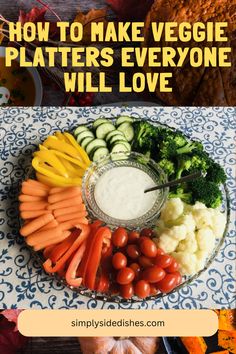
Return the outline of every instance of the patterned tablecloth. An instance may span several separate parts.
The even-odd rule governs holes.
[[[235,213],[236,209],[235,194],[235,165],[236,161],[235,150],[236,108],[202,108],[124,107],[119,108],[102,106],[89,108],[46,108],[40,107],[24,109],[18,108],[0,108],[0,152],[1,156],[0,173],[1,184],[0,199],[0,308],[12,307],[25,308],[86,308],[90,309],[101,308],[138,308],[142,309],[173,308],[187,309],[204,308],[234,308],[236,302],[234,286],[236,252],[235,251]],[[137,117],[150,118],[154,121],[162,122],[182,130],[190,136],[202,140],[207,151],[219,162],[225,166],[228,177],[228,186],[231,198],[231,221],[228,234],[218,256],[208,269],[197,279],[177,292],[154,301],[144,301],[133,304],[116,304],[99,301],[81,296],[60,284],[44,272],[28,250],[18,232],[19,227],[17,195],[20,181],[25,175],[30,164],[31,154],[36,148],[40,140],[44,140],[47,136],[57,130],[72,128],[78,124],[99,116],[114,117],[122,113]]]

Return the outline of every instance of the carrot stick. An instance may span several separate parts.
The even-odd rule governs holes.
[[[47,190],[37,188],[27,185],[22,185],[22,189],[21,191],[22,193],[27,195],[34,196],[46,197],[48,194]]]
[[[46,201],[42,201],[40,202],[24,202],[20,204],[19,209],[21,211],[29,211],[42,210],[46,209],[46,208],[48,204]]]
[[[22,194],[20,194],[18,198],[20,202],[34,202],[43,201],[46,200],[42,197],[38,196],[34,196]]]
[[[46,185],[36,180],[30,179],[29,179],[24,182],[22,183],[27,183],[31,185],[36,188],[39,188],[44,189],[48,191],[49,191],[50,188]]]
[[[39,244],[37,244],[34,246],[34,250],[37,251],[44,249],[46,247],[51,246],[49,245],[54,245],[58,243],[63,241],[64,240],[68,237],[69,237],[70,233],[71,232],[63,232],[59,238],[57,237],[50,240],[47,240]]]
[[[85,211],[86,209],[84,204],[81,204],[78,206],[79,205],[75,206],[67,207],[59,209],[54,210],[53,213],[55,217],[57,217],[68,214],[72,214],[78,212]]]
[[[38,230],[42,227],[47,224],[54,219],[53,215],[51,214],[44,214],[44,215],[37,217],[39,218],[34,219],[25,225],[20,229],[20,234],[23,236],[27,236],[34,232]]]
[[[31,246],[35,246],[35,245],[43,242],[47,240],[50,240],[54,238],[59,238],[63,232],[62,229],[58,226],[53,228],[52,229],[34,232],[27,236],[26,242]]]
[[[63,215],[56,217],[56,220],[60,223],[71,220],[79,218],[78,219],[85,217],[86,215],[87,217],[87,211],[78,211],[74,213],[71,213]]]
[[[20,214],[21,218],[25,220],[28,219],[34,219],[42,215],[49,214],[50,214],[50,211],[46,210],[37,210],[33,211],[22,211]]]
[[[52,195],[49,195],[48,200],[49,203],[51,204],[64,200],[75,197],[76,196],[81,195],[81,188],[79,187],[67,187],[69,188],[65,188],[63,192],[56,193]]]
[[[83,219],[75,219],[64,222],[60,224],[60,226],[64,232],[64,230],[69,230],[75,227],[78,227],[78,224],[83,224],[88,225],[88,220],[85,218],[81,218]]]
[[[55,188],[51,188],[49,192],[49,196],[50,195],[57,193],[60,193],[64,191],[66,189],[64,188],[69,188],[67,187],[53,187]]]
[[[79,197],[71,198],[56,203],[50,204],[47,208],[48,210],[52,210],[65,208],[77,205],[81,205],[82,203],[82,198],[81,196],[77,196]]]
[[[41,228],[40,229],[39,231],[45,231],[53,228],[58,226],[59,225],[57,221],[55,219],[51,221],[50,222]]]

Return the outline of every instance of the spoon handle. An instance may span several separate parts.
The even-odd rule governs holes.
[[[161,189],[167,187],[171,187],[179,184],[185,182],[187,182],[194,179],[202,176],[202,172],[200,171],[198,171],[193,173],[176,180],[171,181],[151,188],[145,190],[144,193],[150,192],[152,191]]]

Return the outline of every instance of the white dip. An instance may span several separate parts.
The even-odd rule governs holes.
[[[148,188],[152,187],[156,184],[149,175],[137,168],[133,167],[116,167],[107,171],[99,178],[95,187],[94,195],[98,207],[106,214],[116,219],[129,220],[137,218],[144,215],[149,210],[153,207],[159,192],[155,191],[148,193],[144,193],[144,190]]]

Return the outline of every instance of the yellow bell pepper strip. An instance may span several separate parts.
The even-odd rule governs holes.
[[[63,165],[67,171],[67,172],[70,178],[71,177],[83,177],[84,173],[84,169],[83,171],[82,169],[77,167],[78,168],[73,167],[76,166],[72,164],[72,163],[65,159],[60,157],[60,161]]]
[[[58,175],[41,166],[40,165],[40,160],[38,157],[34,157],[32,161],[32,165],[35,170],[43,175],[44,175],[51,178],[53,183],[54,181],[60,183],[64,183],[64,185],[72,184],[75,185],[81,185],[82,183],[82,179],[78,177],[79,178],[66,178]]]
[[[66,183],[57,182],[46,176],[38,172],[36,172],[36,176],[37,180],[46,185],[50,187],[65,187],[65,184]],[[73,184],[67,184],[66,186],[73,186]]]
[[[46,150],[42,151],[38,151],[34,153],[34,156],[38,157],[42,162],[46,163],[51,166],[61,175],[65,177],[68,177],[68,174],[66,169],[64,166],[55,154],[52,153],[52,151],[48,150],[49,151]]]
[[[68,285],[75,287],[79,287],[81,285],[82,281],[82,277],[76,277],[76,275],[77,269],[81,261],[85,251],[86,246],[86,242],[87,241],[83,242],[74,255],[72,259],[66,272],[65,278]]]
[[[48,151],[48,149],[44,146],[41,144],[39,144],[39,150],[42,151]]]
[[[69,133],[65,132],[64,135],[68,140],[74,148],[78,150],[79,154],[82,158],[84,162],[88,165],[90,165],[90,163],[91,163],[89,158],[87,154],[84,149],[80,146],[73,136]]]
[[[55,155],[61,158],[63,158],[67,160],[76,165],[77,165],[84,170],[86,170],[88,166],[81,161],[81,160],[74,158],[71,157],[62,152],[55,150],[51,150],[51,151],[56,154]]]
[[[103,243],[104,239],[107,238],[109,239],[111,236],[111,230],[107,227],[100,227],[96,232],[94,238],[93,243],[91,246],[91,250],[90,257],[88,261],[87,268],[85,273],[85,277],[84,282],[85,286],[92,290],[96,289],[95,288],[95,284],[97,271],[101,260]]]
[[[66,141],[65,137],[63,133],[59,131],[57,131],[56,133],[55,131],[55,136],[60,140],[66,142]]]
[[[107,250],[102,256],[101,263],[101,267],[100,271],[101,273],[98,279],[96,287],[96,290],[100,292],[106,292],[109,290],[110,282],[110,275],[112,271],[112,256],[113,248],[112,243],[109,248]]]
[[[50,273],[54,273],[60,271],[58,270],[62,269],[65,263],[69,258],[80,246],[86,239],[88,236],[90,231],[90,227],[88,225],[80,224],[80,229],[76,229],[73,233],[76,233],[77,236],[75,240],[71,246],[63,255],[53,266],[52,261],[49,257],[44,263],[43,266],[46,272]]]
[[[58,139],[58,138],[54,136],[50,136],[44,141],[43,145],[48,148],[57,150],[58,151],[65,153],[74,158],[82,159],[77,149],[71,145],[65,142]]]

